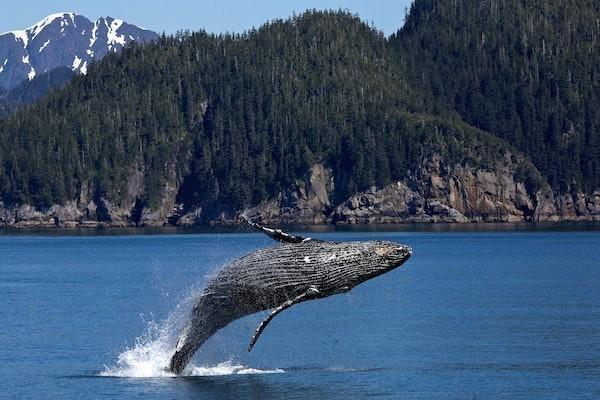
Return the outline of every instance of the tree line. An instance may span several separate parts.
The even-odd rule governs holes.
[[[159,205],[164,185],[174,179],[180,187],[177,199],[189,208],[202,207],[208,216],[221,210],[235,210],[264,201],[302,177],[313,163],[322,162],[333,168],[336,184],[334,195],[338,201],[371,186],[381,186],[405,177],[432,152],[441,153],[447,161],[476,167],[492,166],[508,151],[518,154],[513,145],[526,153],[554,184],[551,161],[565,152],[562,135],[554,145],[541,140],[541,159],[532,155],[540,138],[528,137],[525,130],[499,129],[512,119],[499,88],[494,103],[481,93],[478,108],[461,108],[460,104],[470,104],[457,93],[468,78],[461,71],[451,73],[434,64],[436,59],[447,63],[451,56],[434,57],[429,66],[420,36],[426,30],[445,29],[422,21],[425,7],[438,2],[416,1],[403,30],[389,39],[350,13],[310,11],[286,20],[278,20],[241,34],[182,33],[162,37],[155,44],[131,46],[91,66],[86,76],[75,77],[70,84],[43,97],[40,101],[4,118],[0,124],[0,199],[6,204],[33,204],[41,208],[79,198],[82,188],[90,187],[96,195],[117,202],[126,196],[131,175],[137,170],[144,173],[144,195],[139,201],[151,207]],[[600,155],[590,146],[587,163],[566,158],[559,170],[589,188],[598,184],[597,176],[585,168],[597,166]],[[557,110],[563,94],[542,101],[535,96],[525,100],[514,96],[513,101],[532,101],[531,119],[541,125],[537,102],[550,102]],[[597,137],[594,109],[581,102],[583,115],[589,114],[586,131],[593,145]],[[523,169],[531,185],[541,185],[534,167]],[[484,113],[492,104],[500,109],[488,113],[494,117],[483,125]],[[559,133],[565,120],[555,113]],[[580,124],[572,126],[578,136]]]

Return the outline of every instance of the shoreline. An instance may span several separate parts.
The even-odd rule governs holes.
[[[317,233],[352,232],[369,232],[380,233],[397,232],[430,233],[475,233],[498,232],[514,233],[523,232],[579,232],[600,231],[600,221],[562,221],[558,222],[488,222],[454,223],[445,222],[437,223],[408,223],[386,224],[343,224],[339,225],[327,224],[286,224],[277,227],[287,231]],[[251,234],[256,232],[245,224],[241,223],[237,225],[203,225],[180,227],[182,226],[136,226],[120,227],[99,225],[95,227],[89,226],[57,226],[13,227],[0,226],[0,236],[90,236],[105,235],[109,236],[144,235],[216,234]]]

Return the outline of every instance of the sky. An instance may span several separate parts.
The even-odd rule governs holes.
[[[77,0],[28,0],[26,4],[15,1],[5,1],[0,8],[0,33],[27,28],[50,14],[66,11],[73,11],[95,21],[99,16],[109,16],[122,19],[130,23],[159,32],[174,33],[180,30],[197,30],[204,29],[210,32],[241,32],[254,26],[258,27],[268,20],[289,17],[293,12],[299,13],[307,9],[343,9],[357,14],[363,19],[388,35],[397,31],[403,23],[406,7],[410,6],[411,0],[256,0],[174,0],[168,1],[146,0]]]

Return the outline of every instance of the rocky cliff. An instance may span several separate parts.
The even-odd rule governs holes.
[[[143,196],[145,188],[145,179],[144,174],[140,169],[132,172],[126,186],[127,191],[118,202],[93,192],[88,184],[84,184],[81,189],[77,200],[61,205],[55,205],[45,210],[39,210],[29,205],[7,207],[0,201],[0,227],[29,228],[74,227],[124,227],[147,226],[166,226],[177,211],[175,200],[179,185],[174,169],[169,170],[170,179],[163,185],[161,202],[158,206],[152,207],[145,204],[140,200]]]
[[[534,191],[518,178],[519,163],[515,162],[510,154],[506,155],[503,163],[490,170],[476,169],[459,165],[447,165],[439,155],[434,154],[413,171],[408,178],[381,188],[373,187],[363,192],[357,193],[341,203],[332,206],[329,200],[334,186],[330,171],[319,165],[313,167],[306,178],[307,182],[289,190],[289,194],[280,194],[277,198],[248,211],[249,215],[271,224],[300,223],[363,224],[418,223],[445,222],[456,223],[479,222],[527,222],[590,221],[600,220],[600,191],[591,194],[575,193],[557,196],[546,186]]]
[[[508,153],[504,161],[492,169],[477,169],[461,165],[448,165],[440,155],[434,154],[423,160],[405,179],[380,188],[373,187],[355,194],[339,204],[332,203],[335,184],[332,171],[322,164],[315,164],[302,179],[270,200],[251,208],[234,213],[222,212],[217,218],[207,219],[199,208],[185,211],[184,205],[175,202],[179,186],[174,172],[169,183],[165,184],[161,203],[155,208],[140,203],[144,188],[144,175],[138,171],[133,172],[128,183],[128,192],[119,203],[100,197],[94,197],[87,187],[83,187],[78,200],[61,205],[55,205],[46,210],[37,210],[30,206],[6,207],[0,202],[0,226],[21,228],[36,227],[93,227],[160,226],[167,225],[190,226],[204,224],[235,224],[242,212],[269,225],[296,224],[377,224],[415,223],[526,222],[600,221],[600,191],[589,194],[575,192],[556,196],[546,185],[534,190],[519,180],[518,170],[521,163]]]

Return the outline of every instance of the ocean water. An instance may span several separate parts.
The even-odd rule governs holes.
[[[413,246],[414,255],[403,267],[360,285],[349,293],[297,305],[274,318],[250,354],[245,350],[252,333],[265,314],[257,314],[238,320],[210,339],[197,354],[184,377],[174,377],[164,371],[178,333],[197,294],[211,274],[235,258],[272,242],[260,234],[88,235],[55,236],[3,234],[0,238],[0,399],[363,399],[600,399],[600,232],[516,231],[487,232],[323,232],[310,235],[327,240],[391,240]]]

